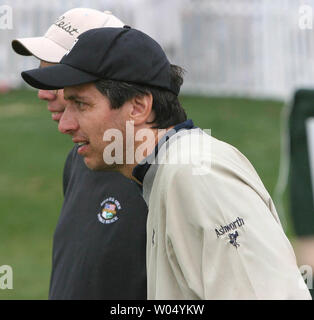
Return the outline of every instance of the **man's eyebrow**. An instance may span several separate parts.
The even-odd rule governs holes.
[[[73,95],[68,96],[64,95],[64,99],[67,100],[75,100],[77,96]]]
[[[64,94],[64,99],[67,100],[80,100],[86,102],[89,100],[83,96],[78,95],[74,94],[73,95],[65,96]]]

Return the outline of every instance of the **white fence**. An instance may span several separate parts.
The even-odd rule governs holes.
[[[71,1],[53,0],[48,2],[37,0],[0,0],[0,5],[7,5],[12,8],[13,18],[12,30],[0,29],[0,83],[6,82],[13,86],[21,86],[20,71],[38,66],[35,58],[17,56],[12,50],[10,43],[12,39],[19,37],[38,36],[43,34],[59,15],[74,7],[89,7],[101,10],[110,10],[126,23],[147,33],[160,42],[166,51],[172,63],[179,64],[187,70],[183,91],[196,94],[215,95],[231,95],[278,98],[284,99],[290,96],[292,91],[298,87],[314,87],[314,29],[301,29],[300,20],[307,14],[308,27],[311,23],[311,12],[299,11],[303,8],[314,9],[314,0],[301,1],[295,0],[134,0],[75,0]]]

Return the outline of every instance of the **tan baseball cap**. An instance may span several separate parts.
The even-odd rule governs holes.
[[[105,27],[123,27],[124,23],[116,17],[109,11],[102,12],[97,10],[86,8],[76,8],[68,11],[59,17],[56,21],[48,30],[44,36],[40,37],[22,38],[16,39],[12,41],[12,47],[15,52],[21,55],[29,56],[32,55],[41,60],[52,63],[59,63],[62,58],[72,47],[76,38],[82,33],[91,29]]]

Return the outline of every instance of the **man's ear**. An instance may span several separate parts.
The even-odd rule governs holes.
[[[133,97],[130,102],[131,102],[132,106],[130,110],[129,116],[131,121],[134,121],[134,125],[141,125],[153,120],[153,113],[152,109],[153,99],[152,94],[148,94],[146,95]]]

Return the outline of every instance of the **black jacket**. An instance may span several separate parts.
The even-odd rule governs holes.
[[[64,189],[64,201],[60,217],[55,231],[53,243],[52,271],[50,285],[49,299],[123,299],[146,299],[146,230],[147,208],[142,196],[140,187],[134,182],[115,172],[97,172],[89,170],[85,165],[82,157],[76,153],[76,146],[69,154],[65,164],[63,181]]]

